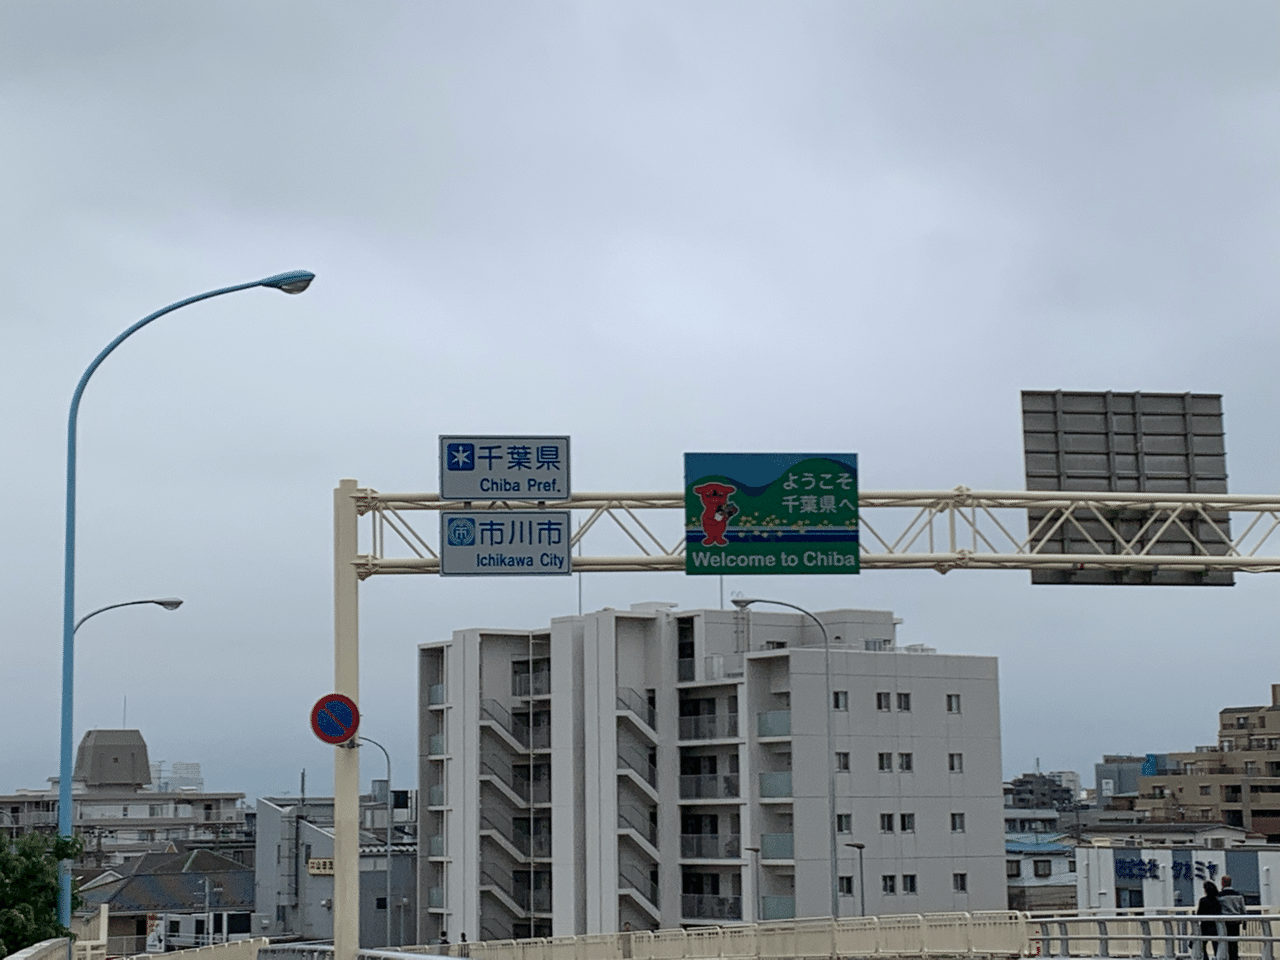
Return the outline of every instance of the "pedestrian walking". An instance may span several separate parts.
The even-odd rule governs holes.
[[[1204,894],[1197,903],[1196,915],[1216,917],[1222,914],[1219,892],[1213,881],[1205,881],[1203,885]],[[1212,938],[1196,944],[1195,956],[1216,957],[1218,946],[1217,938],[1220,934],[1218,921],[1200,921],[1200,932],[1203,937]]]
[[[1232,887],[1232,876],[1225,874],[1222,877],[1222,887],[1219,892],[1219,899],[1222,916],[1243,916],[1245,912],[1245,904],[1243,896]],[[1239,943],[1235,938],[1239,936],[1241,928],[1241,922],[1224,921],[1225,933],[1228,938],[1234,938],[1226,941],[1228,960],[1238,960],[1239,954]]]

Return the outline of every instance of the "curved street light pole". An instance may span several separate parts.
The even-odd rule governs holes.
[[[392,944],[391,898],[392,890],[392,827],[393,807],[391,789],[391,762],[389,753],[383,745],[365,736],[358,736],[357,739],[375,746],[383,752],[386,759],[387,779],[386,812],[387,816],[386,837],[386,948],[390,948]]]
[[[110,605],[95,610],[81,617],[75,624],[73,628],[73,634],[89,619],[106,611],[132,605],[144,605],[151,604],[158,605],[169,611],[175,610],[182,605],[183,600],[176,598],[165,598],[161,599],[134,600]]]
[[[140,320],[111,341],[93,360],[82,375],[74,391],[69,410],[67,436],[66,503],[62,664],[61,731],[59,778],[58,831],[60,836],[71,840],[73,832],[71,776],[72,762],[74,662],[74,636],[76,624],[74,614],[77,418],[81,400],[89,379],[107,357],[126,339],[155,320],[182,307],[221,295],[257,287],[267,287],[291,294],[302,293],[315,277],[308,271],[291,271],[251,282],[209,291],[174,303]],[[71,918],[71,862],[66,859],[59,864],[58,920],[62,926],[69,927]]]
[[[835,766],[832,712],[833,703],[832,697],[831,654],[829,636],[825,626],[817,616],[805,608],[786,602],[757,598],[733,598],[732,602],[739,610],[745,610],[754,603],[763,603],[785,607],[798,611],[812,620],[820,629],[823,639],[825,665],[826,703],[825,707],[829,817],[829,844],[831,917],[836,918],[840,916],[839,908],[835,779]]]

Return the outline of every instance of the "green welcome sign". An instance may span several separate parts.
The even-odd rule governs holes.
[[[857,454],[748,454],[685,453],[686,573],[696,575],[859,573]]]

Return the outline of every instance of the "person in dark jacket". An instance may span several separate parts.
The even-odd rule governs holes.
[[[1218,889],[1212,881],[1205,881],[1203,885],[1204,894],[1198,902],[1196,914],[1202,916],[1220,916],[1222,912]],[[1206,937],[1215,937],[1220,934],[1218,921],[1200,921],[1200,933]],[[1217,941],[1204,940],[1202,947],[1204,957],[1215,957],[1217,952]]]
[[[1222,916],[1243,916],[1245,912],[1245,904],[1243,896],[1232,887],[1232,876],[1224,874],[1222,878],[1222,887],[1219,892],[1219,899]],[[1228,937],[1236,937],[1240,934],[1241,923],[1237,922],[1224,921],[1225,933]],[[1239,943],[1235,940],[1227,940],[1227,951],[1229,960],[1238,960],[1239,952]]]

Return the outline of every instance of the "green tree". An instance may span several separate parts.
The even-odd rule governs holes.
[[[0,843],[0,958],[42,941],[69,935],[69,930],[58,923],[57,912],[58,888],[58,863],[60,859],[74,859],[81,853],[82,843],[79,838],[68,840],[53,835],[29,833],[10,843]],[[79,898],[73,895],[73,908],[79,905]]]

